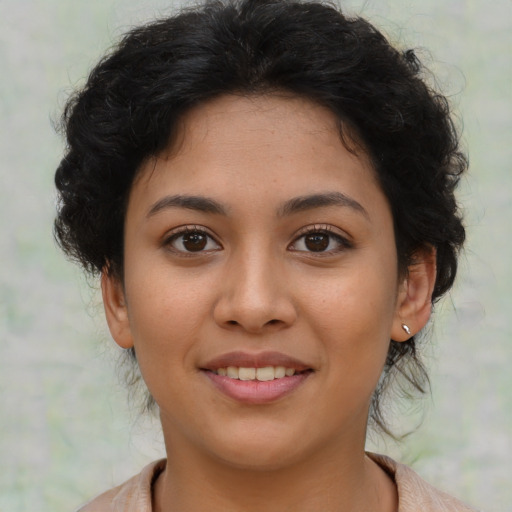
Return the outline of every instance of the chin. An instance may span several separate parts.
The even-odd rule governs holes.
[[[276,471],[293,465],[308,458],[308,454],[315,451],[314,447],[305,445],[303,440],[308,438],[304,435],[299,435],[285,428],[277,429],[255,429],[254,427],[250,430],[238,427],[235,432],[232,430],[226,431],[224,436],[215,443],[215,447],[211,446],[211,453],[219,460],[227,466],[241,470],[254,471]]]
[[[290,453],[290,447],[277,450],[270,450],[258,443],[258,447],[245,447],[239,451],[235,451],[231,450],[229,453],[225,453],[219,458],[222,463],[231,468],[243,471],[258,472],[274,472],[292,466],[302,459],[299,453]]]

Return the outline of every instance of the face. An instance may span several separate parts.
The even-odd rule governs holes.
[[[145,165],[130,194],[125,225],[124,284],[105,276],[103,286],[107,316],[113,337],[123,348],[134,346],[143,377],[160,408],[167,448],[176,456],[203,455],[240,467],[277,467],[350,446],[363,447],[370,398],[383,368],[390,339],[406,339],[400,327],[402,308],[407,295],[398,277],[393,223],[389,205],[364,154],[353,155],[340,141],[337,123],[330,112],[303,99],[273,96],[246,98],[225,96],[196,108],[185,117],[180,137],[173,147]]]

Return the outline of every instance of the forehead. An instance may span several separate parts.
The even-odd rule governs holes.
[[[289,120],[293,118],[295,131],[310,134],[323,132],[330,133],[337,130],[337,120],[331,111],[305,98],[284,93],[244,95],[224,95],[199,105],[188,112],[184,119],[183,128],[192,127],[196,131],[202,129],[207,130],[212,126],[224,125],[225,121],[228,120],[228,126],[233,127],[239,126],[250,127],[252,131],[262,130],[268,133],[272,133],[276,130],[284,128],[290,129]]]
[[[365,196],[381,194],[369,156],[357,145],[357,153],[346,148],[340,136],[340,122],[331,111],[306,99],[281,95],[254,96],[246,97],[230,95],[221,97],[195,107],[182,118],[173,142],[165,151],[144,165],[132,190],[132,195],[142,199],[142,191],[147,201],[156,201],[165,189],[167,193],[218,196],[223,200],[246,199],[267,204],[273,200],[283,202],[291,197],[324,192],[329,190]]]
[[[201,104],[186,112],[175,128],[172,141],[159,155],[146,161],[138,174],[137,180],[151,177],[152,172],[163,167],[164,162],[174,162],[175,169],[182,160],[195,160],[198,164],[205,161],[213,174],[215,161],[230,158],[234,162],[237,156],[247,160],[253,151],[260,151],[259,160],[269,163],[276,177],[280,162],[285,154],[289,162],[304,161],[304,156],[315,162],[317,169],[329,160],[333,161],[337,158],[342,146],[353,154],[351,159],[375,174],[368,154],[360,143],[352,138],[352,129],[343,123],[328,109],[304,98],[283,93],[251,96],[225,95]],[[189,169],[190,174],[196,170],[194,166]],[[340,134],[343,128],[343,140]]]

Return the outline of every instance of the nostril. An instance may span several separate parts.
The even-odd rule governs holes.
[[[266,326],[271,326],[278,325],[282,323],[283,322],[277,319],[273,319],[268,321],[263,325]],[[237,327],[242,325],[244,325],[239,322],[235,320],[228,320],[225,325],[228,325],[233,327]],[[259,330],[263,326],[260,326]]]

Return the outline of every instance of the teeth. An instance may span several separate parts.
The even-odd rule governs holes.
[[[231,367],[227,367],[226,372],[227,370],[227,376],[234,379],[238,379],[239,377],[239,369],[236,367],[229,366]]]
[[[274,368],[271,366],[267,367],[265,367],[256,369],[256,379],[259,381],[269,381],[274,380],[275,376]]]
[[[250,380],[254,380],[256,376],[256,369],[254,368],[245,368],[241,367],[240,369],[239,367],[239,379],[242,380],[246,381]]]
[[[261,381],[270,381],[276,379],[293,376],[295,373],[295,368],[287,368],[283,366],[269,366],[260,368],[238,367],[229,366],[225,368],[218,368],[216,371],[217,375],[226,376],[233,379],[238,379],[244,381],[256,380]]]
[[[274,374],[275,378],[281,378],[285,377],[286,373],[286,368],[282,366],[276,366],[274,370]],[[293,376],[293,373],[292,374]]]

